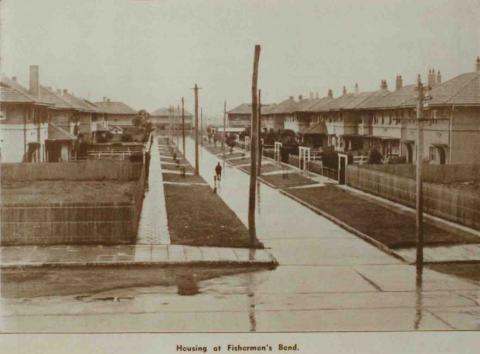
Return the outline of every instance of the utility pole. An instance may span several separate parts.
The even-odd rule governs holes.
[[[203,140],[203,107],[201,108],[200,123],[200,131],[201,145],[203,146],[204,141]]]
[[[262,143],[260,134],[261,130],[261,89],[259,89],[258,92],[258,115],[257,134],[258,158],[257,173],[259,177],[261,174],[262,152]]]
[[[177,109],[175,117],[175,137],[177,141],[177,148],[180,148],[180,137],[178,134],[178,122],[180,119],[180,107],[177,103]]]
[[[195,140],[195,175],[199,176],[199,156],[198,137],[198,126],[199,122],[198,115],[198,91],[199,89],[196,83],[194,87],[195,109],[195,134],[194,132]]]
[[[225,152],[225,147],[226,129],[226,111],[227,103],[225,99],[224,103],[224,107],[223,122],[223,128],[222,145],[222,150],[224,154]]]
[[[257,121],[258,117],[257,97],[258,93],[257,89],[258,75],[258,66],[260,55],[260,45],[255,45],[252,81],[252,107],[251,130],[251,155],[250,178],[249,200],[248,223],[251,247],[255,246],[256,240],[255,211],[256,189],[257,166],[256,162],[257,158],[257,145],[258,147],[257,136],[258,125]]]
[[[423,140],[424,110],[424,101],[430,97],[425,95],[425,91],[429,89],[426,86],[426,89],[421,81],[420,75],[418,75],[416,91],[417,89],[417,105],[416,109],[417,117],[417,140],[416,163],[416,234],[417,238],[416,261],[417,270],[421,270],[423,267],[423,254],[424,240],[423,217],[423,190],[422,186],[423,170],[423,149],[424,145]]]
[[[185,123],[184,106],[184,99],[183,97],[181,98],[182,108],[181,114],[182,118],[182,145],[184,157],[186,156],[185,145]]]

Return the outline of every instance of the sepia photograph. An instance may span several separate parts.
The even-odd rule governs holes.
[[[177,353],[447,353],[474,352],[480,343],[480,22],[479,0],[83,0],[0,0],[0,353],[107,353]]]

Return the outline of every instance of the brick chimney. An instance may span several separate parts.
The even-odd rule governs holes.
[[[303,100],[303,96],[302,95],[298,95],[298,100],[301,101]]]
[[[380,89],[385,90],[389,89],[388,88],[388,85],[386,80],[381,80],[381,82]]]
[[[343,91],[342,92],[344,96],[345,94],[346,96],[347,92],[346,86],[343,86]]]
[[[67,89],[63,89],[63,95],[64,95],[68,94],[68,90]]]
[[[436,84],[441,84],[442,80],[441,74],[439,70],[437,72],[436,80]]]
[[[476,63],[476,71],[479,72],[480,72],[480,56],[477,56]]]
[[[358,83],[355,83],[355,94],[359,94],[359,87]]]
[[[430,69],[428,75],[427,85],[430,87],[436,86],[435,85],[436,78],[435,74],[435,70],[434,69]]]
[[[329,89],[327,95],[329,98],[333,98],[333,93],[332,89]]]
[[[17,81],[17,77],[16,76],[12,76],[12,81],[16,82]]]
[[[291,100],[294,100],[294,96],[289,96],[290,101]]]
[[[39,66],[37,65],[30,65],[30,69],[29,74],[30,74],[29,79],[29,93],[35,97],[39,97],[40,92],[39,75]]]
[[[398,90],[402,88],[403,86],[403,80],[401,75],[397,75],[396,78],[395,86],[395,90]]]

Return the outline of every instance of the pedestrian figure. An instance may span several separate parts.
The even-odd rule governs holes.
[[[221,176],[222,168],[220,164],[220,162],[218,162],[215,168],[215,173],[216,181],[220,182],[219,181],[221,180]]]

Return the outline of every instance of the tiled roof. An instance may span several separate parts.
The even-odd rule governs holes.
[[[276,105],[276,106],[272,113],[275,114],[289,114],[295,112],[297,108],[297,101],[296,103],[292,96],[291,98],[285,100]]]
[[[96,112],[98,108],[94,108],[88,104],[81,98],[77,97],[71,93],[65,90],[64,90],[61,97],[77,110],[79,111],[88,112]]]
[[[384,98],[390,96],[391,92],[385,89],[380,89],[380,90],[369,92],[360,93],[358,96],[363,96],[363,97],[360,102],[356,104],[354,108],[357,109],[369,109],[371,106],[376,104],[376,102],[380,101]]]
[[[114,101],[102,101],[100,102],[95,102],[94,104],[103,112],[110,114],[137,114],[137,112],[132,108],[126,104],[122,102]]]
[[[49,123],[48,130],[48,140],[76,140],[76,137],[65,130],[52,123]]]
[[[433,98],[429,101],[429,105],[480,105],[480,72],[473,72],[459,75],[441,84],[436,86],[431,90],[430,95]]]
[[[365,102],[358,107],[360,109],[380,109],[397,108],[405,105],[406,102],[415,98],[416,94],[416,85],[406,85],[399,89],[389,93],[385,95],[381,95],[373,97],[369,100]]]
[[[307,112],[311,110],[309,109],[321,100],[319,99],[301,99],[303,100],[298,101],[295,110],[298,112]]]
[[[275,109],[277,105],[278,104],[270,104],[265,107],[262,106],[262,112],[261,110],[262,115],[265,115],[272,114]]]
[[[328,97],[324,97],[319,99],[309,108],[309,111],[313,112],[317,112],[322,111],[324,106],[328,105],[330,102],[334,100],[334,98]]]
[[[170,116],[169,108],[166,108],[162,107],[152,112],[151,115],[152,117],[159,116]],[[173,116],[180,116],[181,118],[181,108],[179,112],[176,108],[173,111]],[[193,116],[191,113],[185,110],[184,109],[184,114],[186,117],[190,117]]]
[[[252,113],[252,109],[251,104],[245,103],[243,103],[229,111],[227,111],[227,113],[232,114],[244,114],[249,115]],[[266,109],[272,105],[269,104],[262,104],[262,114],[264,113],[265,109]]]
[[[33,103],[41,105],[47,103],[42,101],[42,100],[31,95],[28,90],[16,81],[10,79],[5,76],[2,76],[0,81],[1,83],[1,101],[4,102]]]
[[[28,95],[26,95],[19,91],[1,82],[0,85],[0,102],[2,102],[7,103],[5,102],[14,103],[34,103],[36,100],[32,97]]]
[[[63,98],[61,94],[56,92],[52,89],[48,87],[40,86],[40,98],[41,100],[50,104],[53,105],[53,108],[58,109],[74,109],[76,108]]]

